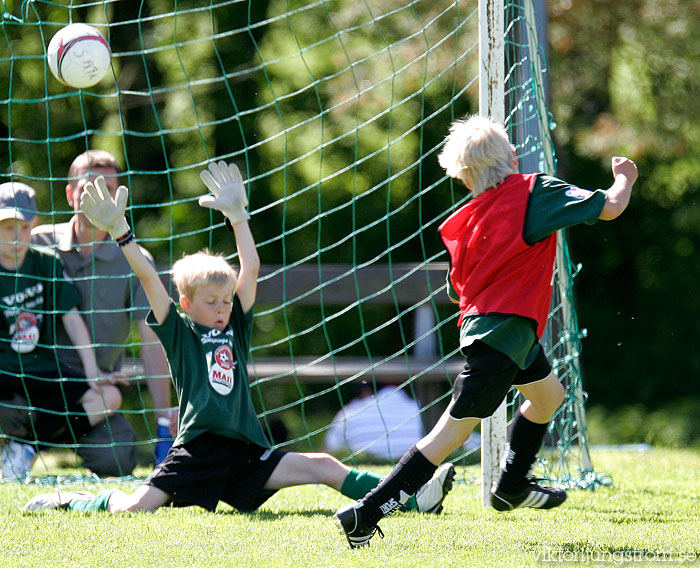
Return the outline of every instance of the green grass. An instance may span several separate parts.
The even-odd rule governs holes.
[[[254,514],[240,514],[223,505],[213,514],[197,508],[165,509],[145,514],[111,515],[104,513],[83,514],[51,511],[34,514],[23,513],[20,508],[30,497],[47,489],[15,484],[0,484],[0,567],[70,567],[219,567],[223,566],[288,567],[326,566],[497,567],[560,565],[546,560],[565,560],[569,565],[590,566],[622,565],[625,554],[648,560],[625,563],[630,566],[700,565],[700,450],[655,450],[647,452],[594,452],[595,469],[613,475],[614,486],[590,491],[573,491],[562,508],[548,512],[529,510],[500,513],[480,507],[478,484],[458,484],[448,497],[443,515],[398,514],[380,523],[387,538],[375,537],[368,549],[349,550],[330,516],[348,500],[328,488],[312,486],[282,490]],[[663,553],[674,562],[659,562]],[[677,562],[681,558],[697,560]]]

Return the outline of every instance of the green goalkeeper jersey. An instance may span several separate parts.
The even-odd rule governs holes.
[[[270,445],[259,423],[250,396],[247,364],[253,316],[253,311],[243,312],[238,298],[234,295],[232,312],[228,327],[221,331],[195,323],[187,314],[179,313],[173,302],[165,321],[159,325],[151,311],[145,320],[153,329],[163,345],[170,367],[173,381],[179,400],[179,413],[178,434],[173,445],[183,445],[204,432],[208,432],[256,444],[269,449]]]

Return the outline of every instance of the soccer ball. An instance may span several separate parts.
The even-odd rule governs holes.
[[[47,52],[48,65],[52,73],[61,83],[74,88],[80,89],[92,86],[99,82],[109,69],[111,57],[110,47],[105,38],[100,32],[91,26],[81,23],[76,23],[64,27],[55,34],[48,45]]]

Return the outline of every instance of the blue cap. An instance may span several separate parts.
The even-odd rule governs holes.
[[[33,221],[37,213],[36,192],[29,186],[20,182],[7,182],[0,185],[0,221],[8,219],[19,219],[29,222]]]

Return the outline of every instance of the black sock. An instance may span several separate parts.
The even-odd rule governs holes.
[[[364,524],[375,525],[382,517],[390,515],[396,511],[430,479],[437,468],[414,446],[406,452],[397,465],[387,477],[361,500],[363,507],[362,519]]]
[[[527,475],[541,446],[548,424],[538,424],[530,421],[521,414],[518,408],[512,422],[509,442],[506,447],[498,488],[506,494],[516,494],[525,488],[528,482]]]

